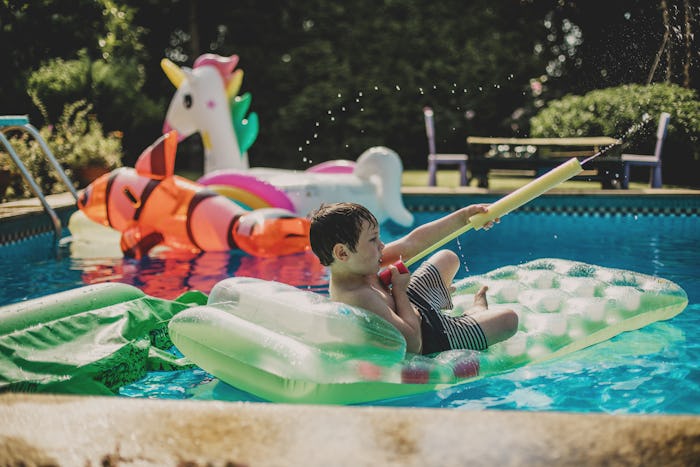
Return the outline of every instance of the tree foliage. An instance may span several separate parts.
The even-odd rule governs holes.
[[[6,113],[27,113],[39,116],[26,91],[41,91],[47,107],[72,101],[77,96],[88,99],[106,130],[123,130],[127,166],[159,135],[168,102],[175,91],[158,66],[162,56],[188,67],[202,53],[238,54],[245,77],[242,90],[253,93],[252,110],[260,115],[260,135],[250,151],[252,165],[300,168],[332,158],[354,159],[369,146],[386,145],[399,152],[407,168],[425,168],[427,148],[421,110],[426,104],[434,108],[439,151],[463,152],[467,134],[528,136],[531,120],[548,102],[572,93],[582,95],[590,91],[627,84],[666,81],[698,89],[699,82],[687,79],[686,69],[697,72],[699,58],[694,33],[699,29],[700,7],[688,0],[622,0],[617,2],[541,0],[501,1],[358,0],[351,2],[304,0],[289,2],[165,0],[78,0],[72,3],[49,0],[22,2],[4,0],[0,5],[0,60],[13,72],[0,74],[0,107]]]

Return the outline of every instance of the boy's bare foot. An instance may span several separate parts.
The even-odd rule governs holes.
[[[475,294],[474,299],[474,306],[486,309],[488,308],[488,305],[486,297],[486,292],[489,288],[486,286],[482,286],[479,291]]]

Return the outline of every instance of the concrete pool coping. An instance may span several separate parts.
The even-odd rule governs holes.
[[[698,465],[700,457],[700,417],[676,415],[625,415],[483,410],[473,411],[455,409],[313,406],[206,401],[179,401],[27,394],[1,394],[0,399],[0,465],[306,465],[311,466],[346,465],[519,465]],[[0,204],[0,221],[15,217],[41,214],[41,205],[30,201]],[[700,195],[698,190],[590,190],[571,194],[640,195]],[[404,193],[410,195],[451,194],[497,194],[501,193],[475,188],[443,188],[405,187]],[[73,206],[73,197],[67,194],[48,197],[51,205],[57,208]]]
[[[159,400],[20,394],[0,395],[0,461],[5,465],[104,465],[252,466],[265,465],[343,466],[370,465],[394,466],[523,465],[696,465],[700,457],[700,416],[671,416],[546,413],[484,410],[480,411],[421,408],[302,406],[279,404]]]

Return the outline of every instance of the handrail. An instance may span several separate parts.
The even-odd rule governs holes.
[[[61,221],[56,213],[47,200],[33,176],[14,149],[12,145],[5,135],[5,133],[17,130],[27,132],[36,139],[49,162],[57,172],[61,179],[66,185],[76,201],[78,200],[78,195],[72,183],[65,173],[61,165],[56,159],[48,146],[36,128],[29,123],[27,116],[0,116],[0,141],[19,170],[23,178],[29,185],[32,192],[39,200],[47,214],[50,218],[54,228],[56,241],[60,240],[62,231]]]

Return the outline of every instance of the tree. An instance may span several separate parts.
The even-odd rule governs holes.
[[[261,117],[260,136],[250,151],[252,164],[301,168],[332,158],[355,158],[368,146],[383,144],[399,152],[406,168],[425,168],[427,150],[421,110],[425,104],[435,108],[439,148],[446,152],[463,152],[467,134],[528,136],[530,119],[550,100],[623,84],[644,83],[648,76],[697,89],[699,83],[691,79],[697,72],[698,58],[696,32],[700,7],[687,0],[621,0],[613,3],[600,0],[525,0],[510,2],[447,0],[436,2],[425,0],[359,0],[349,3],[312,0],[258,2],[254,1],[130,0],[117,4],[112,0],[79,0],[78,4],[44,0],[28,4],[6,1],[0,4],[0,58],[15,72],[0,75],[0,107],[16,113],[33,113],[26,91],[29,74],[51,59],[77,60],[82,49],[91,64],[92,78],[102,77],[105,87],[90,90],[95,110],[107,130],[123,130],[128,165],[158,135],[173,89],[158,65],[163,56],[188,67],[200,53],[238,54],[246,74],[242,90],[253,93],[252,109]],[[124,95],[131,84],[133,93],[124,103],[103,96]],[[96,68],[121,70],[114,73],[98,73]],[[665,32],[670,46],[662,47]],[[659,50],[663,50],[657,64],[653,64]]]

